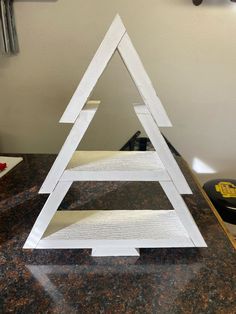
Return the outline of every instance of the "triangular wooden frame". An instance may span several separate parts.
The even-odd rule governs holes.
[[[124,26],[118,14],[114,20],[96,54],[91,62],[60,121],[74,123],[72,128],[42,186],[39,193],[51,193],[36,221],[23,248],[93,248],[93,255],[138,255],[138,247],[204,247],[206,244],[185,203],[180,194],[192,194],[191,190],[159,130],[158,126],[171,126],[169,119],[131,42]],[[87,100],[96,83],[117,48],[144,101],[144,105],[134,105],[135,112],[155,148],[156,152],[75,152],[95,114],[100,102]],[[61,202],[74,181],[159,181],[163,189],[175,210],[157,211],[146,210],[134,211],[100,211],[56,212]],[[126,225],[130,219],[136,219],[138,225],[143,214],[147,215],[145,219],[150,224],[142,229],[142,223],[140,227],[140,239],[132,228],[127,239],[121,235],[118,240],[110,239],[107,232],[112,232],[104,229],[104,239],[99,240],[100,234],[96,234],[96,225],[92,239],[84,239],[83,228],[83,223],[88,224],[88,228],[94,228],[94,215],[102,225],[104,219],[109,221],[111,215],[119,219],[127,219]],[[146,229],[151,228],[153,219],[158,223],[153,230],[155,234],[154,239],[146,239]],[[71,238],[75,227],[82,230],[82,235],[75,239]],[[67,221],[69,227],[61,228],[62,221]],[[54,227],[48,231],[50,220],[54,221]],[[123,228],[123,221],[119,227],[122,232],[127,232]],[[60,231],[70,232],[69,236]],[[125,170],[120,167],[125,163]],[[162,236],[163,231],[166,235]]]
[[[51,193],[55,187],[57,182],[72,156],[75,150],[74,147],[78,145],[88,126],[87,121],[91,121],[96,111],[98,104],[94,103],[90,110],[86,107],[85,111],[82,110],[88,98],[95,86],[99,78],[116,50],[118,51],[128,70],[136,86],[155,122],[159,127],[167,127],[172,125],[161,102],[157,95],[149,77],[145,70],[143,65],[129,37],[122,21],[118,14],[114,19],[109,29],[86,71],[59,122],[68,123],[73,123],[75,124],[71,132],[61,150],[54,164],[38,193]],[[168,171],[180,194],[191,194],[191,191],[184,177],[178,167],[171,154],[169,154],[170,164]],[[71,138],[73,138],[74,130],[82,124],[80,136],[76,142],[71,143]],[[86,120],[85,116],[89,117]]]
[[[92,60],[80,82],[65,111],[60,120],[63,123],[75,123],[76,120],[80,112],[87,101],[98,80],[115,52],[117,50],[121,56],[139,92],[143,99],[143,101],[149,108],[156,122],[159,127],[167,127],[172,125],[153,87],[150,79],[144,68],[142,63],[128,35],[124,25],[119,15],[117,15],[114,19],[110,27],[97,51]]]

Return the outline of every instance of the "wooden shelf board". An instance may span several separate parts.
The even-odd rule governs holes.
[[[61,178],[60,181],[114,181],[170,181],[170,178],[161,161],[156,152],[124,151],[76,151],[73,156]]]
[[[125,247],[135,248],[176,247],[193,247],[194,245],[190,239],[185,229],[179,219],[174,210],[88,210],[84,211],[57,211],[43,236],[36,248],[79,248],[116,247],[120,248]]]

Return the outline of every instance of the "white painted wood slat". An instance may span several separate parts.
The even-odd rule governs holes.
[[[123,248],[135,248],[174,247],[178,246],[186,247],[193,246],[193,244],[174,210],[148,210],[97,210],[75,211],[60,211],[55,214],[51,222],[37,246],[37,248],[108,248],[112,247]]]
[[[157,95],[150,79],[140,59],[138,54],[135,49],[127,33],[123,37],[121,41],[118,46],[118,50],[139,92],[144,102],[148,107],[156,122],[159,127],[168,127],[172,126],[172,125],[160,100]]]
[[[170,178],[162,163],[156,153],[157,152],[125,151],[76,151],[60,179],[62,181],[140,181],[149,181],[170,180]]]
[[[183,225],[188,233],[188,234],[196,247],[207,247],[207,245],[200,232],[189,210],[182,197],[178,192],[172,182],[166,182],[162,181],[160,183],[163,189],[171,203],[175,211]]]
[[[177,189],[180,194],[193,194],[188,184],[177,163],[172,154],[161,133],[150,112],[147,112],[147,107],[144,105],[139,105],[135,104],[134,107],[136,113],[143,127],[154,147],[159,157],[164,165],[175,185]]]
[[[101,247],[97,248],[93,248],[92,251],[91,255],[92,257],[96,257],[115,256],[140,256],[140,250],[135,248],[130,248],[122,247],[124,248],[111,247],[107,248],[109,247],[102,248],[104,247]]]
[[[96,84],[99,78],[103,72],[116,49],[116,48],[126,31],[124,26],[118,14],[113,21],[110,27],[97,51],[87,69],[82,79],[70,101],[67,107],[60,120],[60,122],[65,123],[74,123],[87,100],[89,96]]]
[[[69,189],[72,183],[73,182],[59,182],[56,187],[52,194],[50,194],[35,223],[24,245],[24,248],[29,249],[35,248],[43,235],[59,206]]]
[[[166,171],[130,171],[113,171],[107,172],[97,170],[99,171],[93,172],[95,171],[65,171],[62,176],[61,175],[60,181],[131,181],[141,181],[145,182],[152,181],[170,181],[170,177]]]
[[[87,104],[83,110],[80,113],[68,136],[61,149],[57,157],[46,178],[39,192],[40,194],[47,193],[52,193],[63,172],[67,166],[81,140],[83,137],[89,125],[93,118],[98,107],[98,103],[94,104]]]

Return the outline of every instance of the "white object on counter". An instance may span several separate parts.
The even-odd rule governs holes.
[[[19,163],[24,159],[21,157],[14,157],[0,156],[0,163],[6,163],[7,165],[7,166],[4,170],[0,172],[0,178],[2,177],[12,169]]]

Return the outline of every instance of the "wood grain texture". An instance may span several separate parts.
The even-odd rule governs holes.
[[[176,189],[175,185],[171,182],[166,182],[162,181],[160,183],[164,191],[172,205],[181,222],[186,230],[189,236],[193,242],[196,247],[207,247],[207,245],[200,232],[192,216],[189,211],[187,206],[181,196]]]
[[[188,247],[194,246],[180,220],[174,210],[90,210],[85,211],[60,211],[56,213],[42,238],[38,244],[37,248],[83,248],[114,247],[120,248],[125,247],[129,248],[154,247]]]
[[[80,111],[83,107],[88,98],[116,49],[118,50],[144,102],[149,108],[158,126],[163,126],[167,127],[172,125],[161,102],[157,95],[149,77],[145,70],[143,65],[128,35],[119,15],[117,15],[113,21],[101,44],[98,49],[86,71],[59,122],[68,123],[74,123]]]
[[[86,71],[68,105],[59,122],[66,123],[74,123],[83,107],[96,84],[101,75],[105,69],[108,63],[116,49],[116,48],[126,31],[124,26],[118,14],[113,21],[102,42],[93,58]]]
[[[80,113],[68,136],[61,149],[57,157],[46,178],[39,192],[40,193],[52,193],[63,172],[67,166],[84,135],[97,110],[98,106],[97,104],[87,104],[83,110]]]
[[[180,169],[169,148],[152,116],[150,112],[147,112],[147,106],[143,105],[139,105],[135,104],[134,107],[136,113],[146,133],[153,145],[158,155],[161,160],[174,183],[177,189],[180,194],[193,194],[185,178]]]
[[[23,247],[27,249],[31,248],[35,248],[42,237],[49,224],[63,199],[68,191],[72,183],[67,181],[68,182],[59,182],[56,187],[54,191],[50,194],[39,215]]]
[[[126,248],[108,247],[102,248],[104,247],[100,247],[98,248],[93,248],[92,251],[91,256],[96,257],[115,256],[140,256],[140,250],[135,248]]]
[[[156,122],[159,127],[168,127],[172,126],[172,125],[160,100],[158,97],[150,79],[140,59],[138,54],[135,49],[127,33],[123,37],[121,41],[118,46],[118,50],[137,88],[144,102],[148,107]]]
[[[69,180],[70,181],[148,181],[171,180],[161,161],[155,152],[125,151],[76,151],[60,179],[63,181]]]

